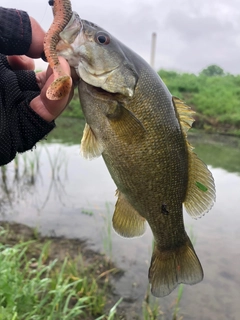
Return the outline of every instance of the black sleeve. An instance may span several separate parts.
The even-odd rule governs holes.
[[[37,142],[46,136],[55,126],[54,122],[49,123],[43,119],[30,108],[29,104],[31,100],[40,94],[40,90],[37,84],[35,73],[32,71],[13,71],[9,65],[5,56],[0,54],[0,165],[3,165],[11,161],[15,156],[17,152],[23,152],[27,150],[32,149]]]
[[[29,17],[27,13],[23,11],[15,9],[7,9],[0,6],[0,53],[7,55],[22,55],[27,53],[31,44],[32,38],[32,34],[31,25]]]

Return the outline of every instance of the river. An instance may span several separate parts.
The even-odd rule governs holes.
[[[85,239],[92,248],[107,253],[118,266],[126,271],[123,275],[115,284],[115,291],[127,300],[136,301],[132,304],[137,313],[141,314],[141,303],[145,296],[148,285],[147,274],[151,256],[152,236],[150,229],[141,237],[133,239],[125,239],[117,235],[111,228],[111,217],[114,209],[116,188],[101,158],[90,161],[80,158],[80,143],[83,124],[75,120],[66,127],[62,126],[64,119],[49,137],[47,141],[38,144],[37,148],[17,157],[18,158],[1,171],[0,186],[1,190],[0,201],[2,219],[22,223],[36,228],[43,234]],[[197,132],[192,132],[190,139],[196,148],[196,152],[208,165],[215,179],[217,194],[217,200],[212,210],[200,219],[194,220],[184,212],[184,218],[187,231],[194,239],[194,246],[203,267],[205,276],[203,281],[195,286],[183,286],[183,294],[180,304],[180,314],[186,320],[235,320],[240,319],[240,174],[240,139],[218,135],[209,135]],[[153,304],[159,304],[167,319],[172,311],[171,306],[179,293],[176,289],[172,294],[167,297],[159,299],[153,299]]]

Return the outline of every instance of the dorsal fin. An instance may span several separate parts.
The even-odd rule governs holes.
[[[192,123],[196,120],[192,117],[195,113],[190,107],[186,105],[183,101],[176,97],[173,97],[173,102],[177,112],[178,112],[179,119],[182,130],[185,136],[186,139],[187,137],[187,131],[192,127]]]
[[[181,127],[183,133],[185,138],[188,151],[188,183],[187,190],[185,198],[184,203],[186,210],[191,216],[195,218],[199,217],[203,215],[211,209],[215,201],[215,186],[213,177],[211,173],[208,169],[206,165],[201,161],[193,151],[193,147],[187,140],[187,132],[191,127],[194,120],[193,115],[195,112],[183,102],[179,99],[173,96],[173,103],[175,107],[178,114],[179,119]]]

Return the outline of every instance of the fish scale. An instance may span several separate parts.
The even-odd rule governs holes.
[[[64,57],[76,71],[80,78],[78,89],[82,108],[86,121],[81,146],[82,155],[88,159],[102,155],[108,169],[117,187],[117,200],[113,217],[113,226],[116,232],[125,237],[133,237],[143,235],[147,221],[154,235],[154,246],[149,273],[152,294],[161,298],[171,293],[180,283],[195,284],[203,279],[203,270],[185,229],[183,219],[183,203],[189,214],[195,218],[200,216],[211,209],[215,200],[215,189],[214,180],[206,165],[197,157],[187,139],[187,133],[193,122],[193,112],[179,98],[173,97],[156,72],[150,67],[148,63],[105,30],[90,22],[81,19],[74,11],[70,21],[59,35],[60,40],[57,46],[58,54]]]

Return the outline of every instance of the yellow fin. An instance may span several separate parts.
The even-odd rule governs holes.
[[[109,109],[109,113],[107,115],[108,120],[109,118],[109,123],[112,129],[118,137],[120,139],[129,144],[134,143],[132,142],[137,142],[143,138],[145,133],[145,129],[141,122],[138,120],[134,114],[123,106],[124,105],[119,104],[113,109]]]
[[[199,260],[196,254],[189,238],[187,236],[187,240],[185,244],[175,249],[166,250],[162,251],[158,249],[156,245],[155,245],[152,257],[151,264],[149,271],[149,281],[151,285],[151,291],[153,295],[157,297],[161,297],[165,296],[169,294],[176,288],[178,284],[182,283],[191,285],[195,284],[199,282],[203,279],[203,271]]]
[[[186,139],[187,135],[187,131],[191,128],[192,124],[195,120],[194,121],[193,115],[195,112],[181,100],[179,98],[175,97],[173,97],[173,102],[179,117],[180,124]]]
[[[216,196],[215,195],[215,188],[214,179],[211,173],[208,169],[206,165],[200,160],[194,152],[189,151],[189,165],[188,184],[186,196],[184,201],[184,205],[186,210],[191,216],[195,218],[199,217],[203,215],[211,209],[215,201]],[[188,149],[191,150],[192,147],[189,145]]]
[[[83,136],[81,142],[81,153],[84,158],[88,159],[92,159],[95,157],[99,157],[102,153],[104,149],[102,143],[96,137],[90,126],[86,123],[85,126],[83,133]]]
[[[187,140],[187,132],[191,127],[194,120],[193,116],[194,112],[185,104],[179,99],[173,96],[173,102],[179,117],[180,124],[187,144],[188,152],[188,183],[186,195],[184,203],[186,210],[191,216],[195,218],[199,217],[203,215],[211,209],[215,201],[215,186],[213,177],[211,173],[208,169],[206,165],[201,161],[193,151],[194,148],[191,145]]]
[[[145,233],[146,227],[146,220],[141,216],[139,214],[131,205],[127,200],[123,194],[117,190],[116,194],[118,195],[118,199],[116,204],[114,213],[113,218],[113,227],[116,232],[120,235],[124,237],[128,237],[128,238],[140,236]]]

